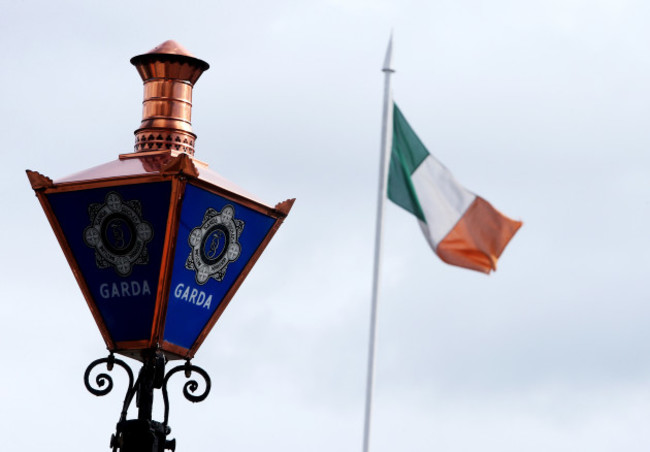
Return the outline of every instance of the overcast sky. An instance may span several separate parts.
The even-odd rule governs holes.
[[[193,128],[198,137],[195,154],[219,173],[272,204],[296,196],[294,209],[194,359],[213,377],[213,391],[205,402],[193,405],[180,396],[181,376],[172,388],[170,422],[179,450],[356,452],[361,450],[366,359],[383,80],[381,68],[390,31],[394,30],[394,99],[429,150],[468,188],[524,224],[501,257],[498,271],[489,276],[443,264],[430,250],[413,217],[391,203],[387,208],[371,451],[452,451],[646,451],[650,446],[650,288],[648,281],[650,242],[650,99],[650,5],[640,0],[494,0],[370,0],[150,2],[4,1],[0,12],[3,166],[2,186],[0,340],[3,362],[0,374],[0,426],[4,450],[107,450],[121,407],[126,382],[117,369],[114,393],[99,399],[86,391],[82,379],[86,365],[108,352],[23,170],[36,170],[55,179],[130,153],[141,116],[142,82],[128,59],[173,38],[211,66],[194,88]]]

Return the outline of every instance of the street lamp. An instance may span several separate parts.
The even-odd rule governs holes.
[[[173,41],[166,41],[149,52],[130,59],[144,81],[143,119],[135,134],[135,153],[121,154],[116,160],[55,180],[28,169],[27,174],[67,259],[110,353],[108,357],[96,360],[88,366],[84,379],[87,388],[95,395],[106,395],[114,385],[109,374],[101,372],[93,379],[90,373],[102,363],[111,371],[116,364],[127,371],[129,383],[116,433],[110,441],[114,451],[161,452],[175,449],[175,440],[169,440],[167,382],[172,375],[183,370],[188,380],[194,371],[204,379],[202,391],[196,379],[187,381],[183,390],[185,397],[195,402],[205,399],[210,389],[209,375],[190,361],[291,209],[294,198],[271,207],[224,178],[194,157],[195,136],[191,126],[192,89],[199,77],[210,66]],[[165,413],[163,422],[152,421],[153,389],[162,389]],[[116,352],[144,363],[136,380],[128,364],[114,356]],[[138,419],[126,420],[127,412],[134,396],[138,407]],[[187,362],[164,373],[166,361],[183,359]]]

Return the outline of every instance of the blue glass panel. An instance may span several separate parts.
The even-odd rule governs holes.
[[[230,200],[188,184],[183,203],[175,253],[164,337],[167,341],[188,349],[192,346],[210,318],[274,224],[275,219],[250,209]]]
[[[116,342],[149,339],[151,332],[171,190],[171,182],[162,182],[49,194],[48,198],[83,276],[112,338]]]

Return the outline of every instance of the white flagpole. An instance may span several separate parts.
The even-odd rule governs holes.
[[[374,367],[376,332],[377,306],[378,302],[382,235],[384,202],[386,198],[386,183],[388,171],[388,165],[392,143],[392,102],[390,85],[391,81],[391,74],[395,71],[391,68],[392,62],[392,32],[391,34],[382,70],[384,74],[384,100],[382,122],[380,171],[379,178],[379,187],[377,208],[375,244],[372,293],[368,358],[366,393],[364,427],[363,452],[369,452],[369,443],[372,399],[374,378]]]

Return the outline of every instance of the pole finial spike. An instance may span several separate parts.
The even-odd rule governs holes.
[[[384,63],[382,69],[383,72],[395,72],[395,71],[392,67],[392,57],[393,35],[393,30],[391,30],[391,32],[386,52]]]

